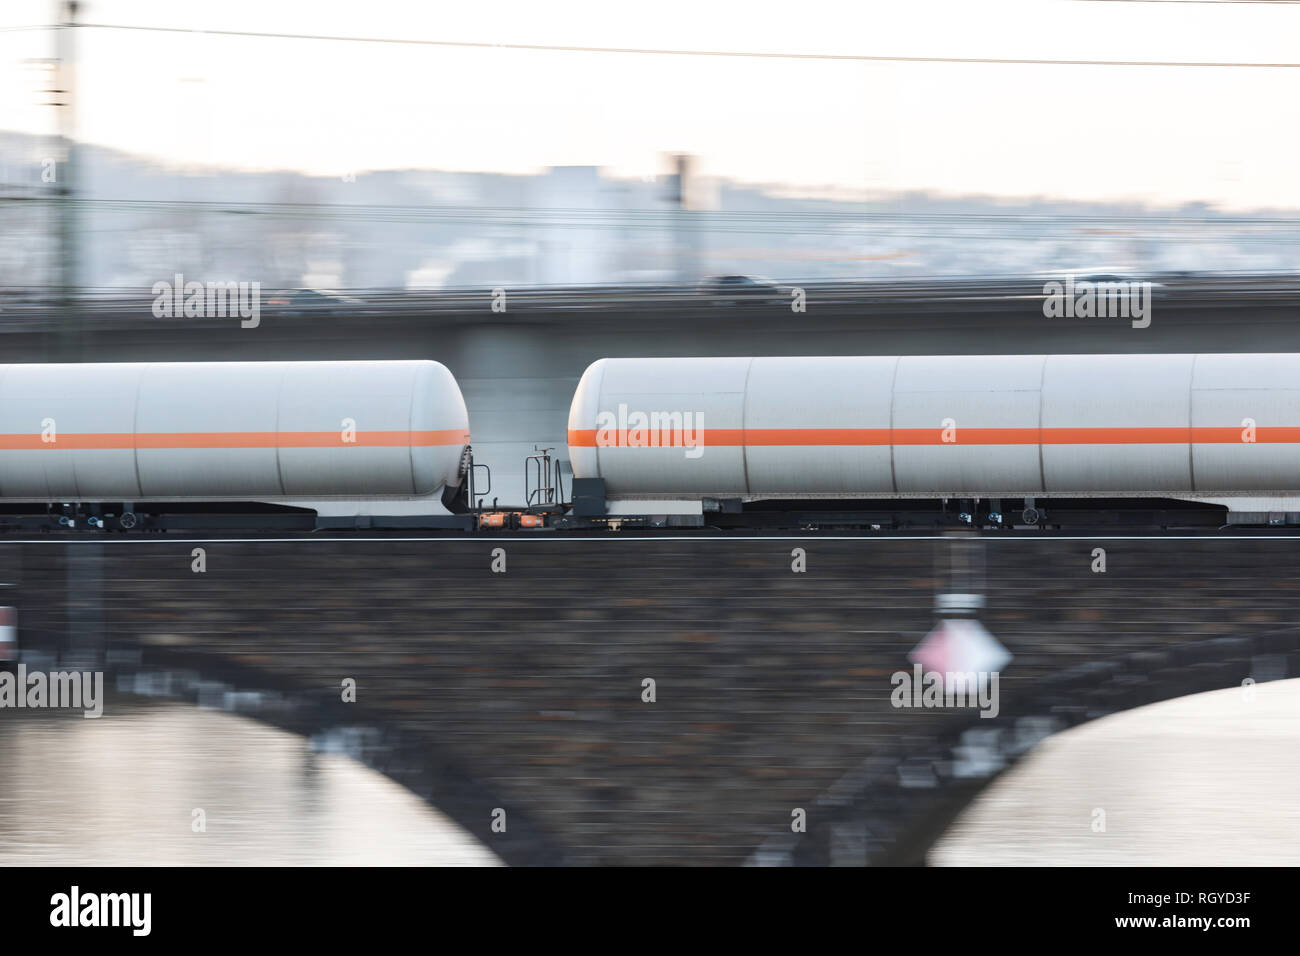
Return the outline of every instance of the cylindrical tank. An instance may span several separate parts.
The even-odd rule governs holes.
[[[570,410],[569,440],[574,476],[604,478],[608,496],[926,496],[1057,495],[1152,496],[1174,494],[1291,493],[1300,489],[1300,354],[1100,355],[602,359],[585,370]]]
[[[0,498],[30,501],[85,501],[225,498],[270,499],[303,496],[425,495],[459,483],[462,455],[469,439],[467,410],[456,382],[444,365],[430,361],[373,361],[365,362],[265,362],[0,365]]]

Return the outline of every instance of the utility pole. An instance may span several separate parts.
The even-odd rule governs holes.
[[[672,156],[674,172],[670,179],[669,201],[672,207],[673,223],[673,258],[675,281],[683,286],[693,280],[696,263],[694,229],[690,216],[690,181],[692,170],[692,157],[683,153]]]
[[[79,0],[62,0],[62,19],[56,32],[57,46],[58,80],[54,105],[57,111],[57,125],[63,162],[62,168],[56,170],[58,237],[58,282],[57,307],[60,312],[55,359],[67,362],[81,359],[82,318],[78,299],[80,276],[80,237],[77,219],[76,199],[77,173],[75,101],[75,55],[74,34]]]

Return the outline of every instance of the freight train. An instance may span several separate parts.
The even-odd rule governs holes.
[[[488,505],[485,469],[474,464],[466,405],[451,372],[436,362],[274,362],[0,366],[0,529],[88,528],[129,532],[234,528],[259,531],[376,528],[615,530],[627,528],[825,529],[1288,526],[1300,523],[1300,354],[1166,354],[601,359],[586,369],[568,413],[568,462],[534,455],[535,489],[521,506]]]

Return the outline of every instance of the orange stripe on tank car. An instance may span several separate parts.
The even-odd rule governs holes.
[[[56,433],[56,441],[44,442],[40,434],[0,434],[0,450],[86,450],[189,449],[326,448],[355,446],[370,447],[434,447],[469,443],[469,432],[461,429],[411,431],[356,431],[355,441],[344,442],[343,431],[282,432],[188,432],[166,433]]]
[[[693,441],[704,447],[816,446],[1041,445],[1140,444],[1243,444],[1243,428],[1238,426],[1068,427],[1020,427],[984,428],[958,426],[951,432],[952,441],[944,441],[945,428],[854,429],[840,428],[734,429],[703,428],[689,433]],[[598,441],[598,429],[569,429],[567,442],[574,447],[686,447],[683,431],[623,430],[611,433],[612,440]],[[1281,426],[1255,427],[1255,443],[1300,443],[1300,427]],[[628,444],[631,433],[638,436],[638,445]],[[648,435],[653,441],[643,442]]]
[[[1055,427],[1042,429],[1041,444],[1073,445],[1080,444],[1186,444],[1190,440],[1191,430],[1186,426],[1169,427]]]
[[[567,442],[573,447],[653,447],[648,444],[641,444],[641,437],[648,435],[656,447],[686,447],[688,435],[692,444],[697,442],[706,446],[778,446],[819,445],[828,446],[889,445],[891,432],[888,428],[863,429],[843,428],[731,429],[705,428],[694,430],[652,430],[628,429],[612,433],[615,440],[599,442],[597,429],[569,429]],[[629,445],[629,435],[639,435],[637,445]]]
[[[1244,428],[1240,426],[1173,426],[1169,427],[1100,427],[1074,428],[1060,427],[1043,429],[1042,444],[1184,444],[1189,442],[1197,444],[1248,444],[1243,439]],[[1254,443],[1300,443],[1300,427],[1280,426],[1258,427],[1254,429]]]
[[[950,430],[944,427],[895,429],[893,444],[897,445],[1011,445],[1040,444],[1040,431],[1037,427],[1025,428],[982,428],[958,426]],[[944,440],[945,432],[951,436],[950,440]]]
[[[950,444],[942,441],[942,429],[833,428],[725,429],[702,428],[688,433],[693,441],[705,447],[818,446],[872,446]],[[682,447],[687,444],[682,431],[624,430],[614,433],[612,441],[599,442],[597,429],[575,429],[568,432],[569,445],[576,447]],[[975,444],[1037,444],[1038,429],[971,429],[958,432],[958,443]],[[631,433],[638,435],[638,445],[628,444]],[[640,443],[647,434],[653,443]]]
[[[1192,429],[1192,442],[1203,444],[1233,444],[1244,443],[1242,437],[1246,429],[1241,426],[1200,426]],[[1256,443],[1300,443],[1300,427],[1282,426],[1256,426],[1254,438]]]
[[[787,446],[792,445],[862,446],[887,445],[891,444],[891,430],[887,428],[854,429],[848,428],[786,428],[782,429],[750,429],[739,431],[743,444],[750,446]],[[700,435],[706,445],[713,434],[709,429],[702,429]]]

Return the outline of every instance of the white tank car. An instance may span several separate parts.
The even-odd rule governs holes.
[[[1300,354],[1166,354],[1162,355],[1089,355],[601,359],[585,370],[571,406],[568,435],[574,476],[604,479],[612,512],[692,510],[672,505],[703,498],[1072,497],[1161,497],[1226,504],[1231,512],[1300,512]]]
[[[430,361],[376,361],[368,362],[247,362],[0,365],[0,498],[10,502],[105,502],[131,504],[137,502],[260,502],[314,509],[321,515],[446,515],[441,496],[445,487],[458,487],[469,434],[466,406],[455,379],[443,365]]]

